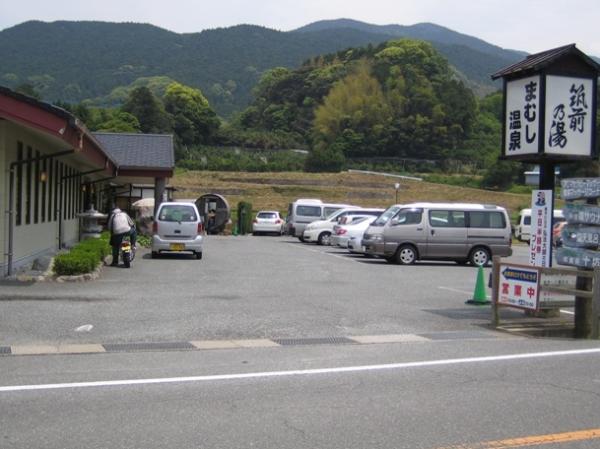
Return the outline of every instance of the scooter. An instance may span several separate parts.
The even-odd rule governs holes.
[[[126,268],[130,268],[131,264],[135,257],[135,248],[131,244],[130,237],[124,237],[124,238],[121,244],[120,251],[121,258],[125,267]]]

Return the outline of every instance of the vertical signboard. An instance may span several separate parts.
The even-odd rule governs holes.
[[[531,310],[538,310],[539,304],[539,288],[540,274],[538,269],[527,266],[500,264],[500,276],[498,284],[498,303],[503,305]]]
[[[547,75],[546,80],[546,104],[544,149],[547,154],[570,156],[591,156],[593,148],[592,133],[594,132],[593,111],[593,85],[594,81],[590,79]]]
[[[504,156],[519,156],[531,154],[537,154],[539,150],[540,96],[540,76],[534,76],[507,82],[506,87],[506,117],[504,143],[505,141]]]
[[[545,267],[551,267],[552,235],[552,218],[553,190],[533,190],[532,195],[531,221],[530,256],[530,264],[534,266]]]

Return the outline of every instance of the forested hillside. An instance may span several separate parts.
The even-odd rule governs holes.
[[[224,117],[247,106],[252,98],[251,91],[265,71],[275,67],[298,68],[303,62],[316,56],[348,48],[379,44],[397,36],[416,37],[431,41],[465,82],[480,93],[493,91],[496,87],[489,78],[489,74],[501,67],[520,59],[520,53],[501,49],[474,38],[431,24],[421,24],[408,27],[392,26],[378,26],[343,20],[320,23],[290,32],[282,32],[252,25],[243,25],[188,34],[177,34],[148,24],[87,22],[28,22],[0,32],[0,84],[13,88],[26,83],[32,85],[45,100],[75,103],[88,100],[97,105],[114,106],[119,105],[133,88],[156,82],[156,78],[168,79],[162,86],[163,91],[168,83],[175,81],[201,89],[217,112]]]

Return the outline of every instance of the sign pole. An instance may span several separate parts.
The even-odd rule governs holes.
[[[539,186],[539,190],[552,190],[553,194],[552,195],[550,211],[551,215],[551,232],[553,224],[555,197],[555,162],[551,160],[542,160],[540,163]],[[550,244],[549,255],[549,267],[552,267],[553,248],[551,244]],[[550,242],[552,244],[552,236],[550,236]]]

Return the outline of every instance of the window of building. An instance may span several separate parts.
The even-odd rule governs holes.
[[[32,218],[31,214],[32,186],[32,171],[33,169],[32,164],[33,152],[32,147],[28,146],[27,149],[26,175],[25,198],[25,224],[31,224]]]
[[[58,160],[55,162],[54,185],[54,201],[53,218],[54,222],[58,220],[58,215],[60,207],[60,180],[62,169],[62,163],[61,165]]]
[[[35,224],[39,223],[39,209],[40,203],[39,205],[40,195],[40,162],[39,158],[40,156],[40,152],[36,150],[35,154],[34,171],[34,195],[33,208],[34,206],[33,220]]]
[[[52,216],[53,211],[52,206],[54,178],[54,171],[53,173],[54,162],[51,158],[47,161],[48,163],[48,179],[47,183],[48,191],[47,215],[48,221],[53,221],[53,214]]]
[[[16,178],[16,196],[15,201],[16,205],[15,210],[15,222],[17,226],[22,225],[22,212],[23,180],[23,171],[22,167],[23,153],[23,142],[17,142],[17,155]]]

